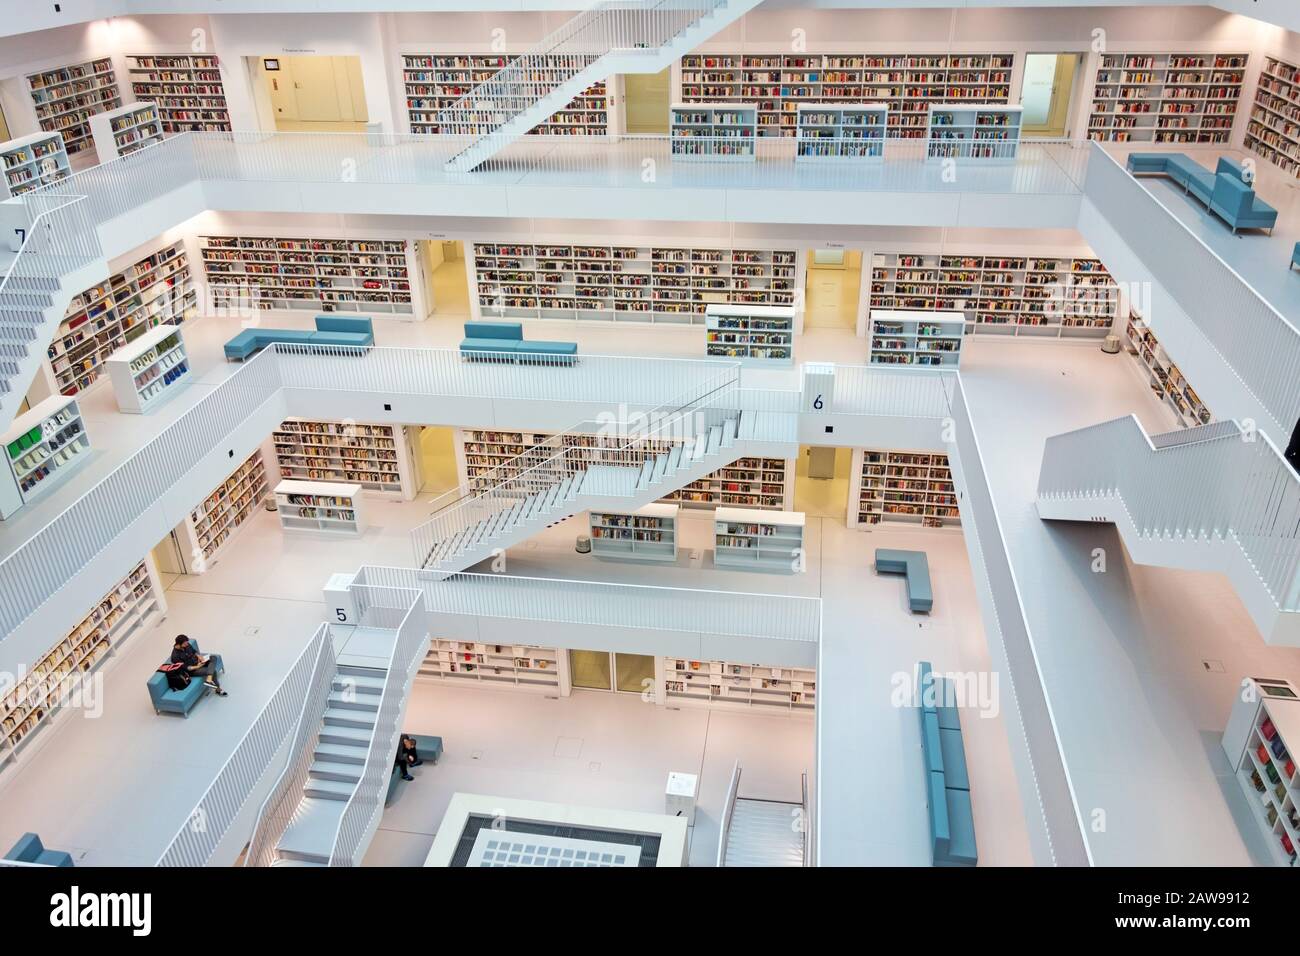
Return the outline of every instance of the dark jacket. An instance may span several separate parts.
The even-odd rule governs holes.
[[[183,647],[174,648],[170,658],[172,663],[184,663],[188,669],[200,665],[200,659],[192,644],[187,642]]]

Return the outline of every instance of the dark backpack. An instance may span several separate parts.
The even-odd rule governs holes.
[[[177,691],[185,690],[191,682],[191,677],[183,663],[166,663],[158,668],[158,672],[163,673],[167,681],[169,689]]]

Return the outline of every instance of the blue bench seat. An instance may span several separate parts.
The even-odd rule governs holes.
[[[187,687],[182,690],[173,690],[169,686],[165,675],[155,670],[150,676],[147,682],[147,688],[156,714],[169,713],[178,713],[187,718],[191,710],[206,694],[210,689],[202,677],[192,677]],[[218,675],[224,673],[224,665],[220,655],[212,655]],[[199,653],[198,641],[190,637],[190,645]]]
[[[46,849],[37,834],[29,832],[24,834],[4,856],[3,860],[53,867],[74,867],[74,860],[68,852]]]
[[[443,752],[443,742],[440,736],[413,734],[406,734],[415,740],[417,753],[422,761],[435,765]],[[398,785],[402,780],[402,776],[396,763],[396,754],[394,754],[394,761],[390,776],[390,780],[385,800],[385,807],[392,803]]]
[[[523,339],[522,323],[512,322],[478,321],[464,323],[465,336],[460,345],[462,356],[469,361],[497,361],[515,364],[572,364],[577,360],[565,357],[577,355],[577,343],[571,342]]]
[[[1165,175],[1183,187],[1186,193],[1196,196],[1214,214],[1229,224],[1235,234],[1241,228],[1260,228],[1271,232],[1276,223],[1277,211],[1257,196],[1253,188],[1254,179],[1242,164],[1227,157],[1220,157],[1213,173],[1182,153],[1134,153],[1127,156],[1126,167],[1133,175]]]
[[[245,329],[224,344],[224,353],[227,360],[244,361],[260,350],[276,343],[329,347],[364,347],[372,345],[374,341],[372,320],[367,317],[349,317],[326,315],[319,315],[315,317],[315,330],[282,329],[255,327]]]
[[[922,661],[918,663],[917,695],[927,792],[927,811],[931,834],[932,862],[937,866],[975,866],[978,861],[969,779],[953,684],[947,679],[935,676],[929,662]]]
[[[911,611],[929,613],[933,606],[933,597],[927,558],[925,552],[891,549],[877,549],[875,553],[875,569],[877,573],[904,574],[906,582],[906,590]]]

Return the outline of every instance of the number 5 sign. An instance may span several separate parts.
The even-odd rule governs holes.
[[[834,365],[823,363],[805,363],[803,367],[802,400],[802,411],[806,413],[828,413],[833,411],[834,383]]]

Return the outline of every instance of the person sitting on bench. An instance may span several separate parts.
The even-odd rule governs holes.
[[[220,686],[215,664],[209,656],[200,656],[194,648],[187,635],[181,634],[176,637],[171,657],[171,662],[183,664],[191,677],[203,677],[208,685],[214,689],[217,695],[223,697],[228,695]]]
[[[399,741],[399,747],[395,765],[401,770],[402,779],[408,781],[414,780],[408,768],[420,766],[423,762],[419,757],[415,739],[409,735],[403,734]]]

